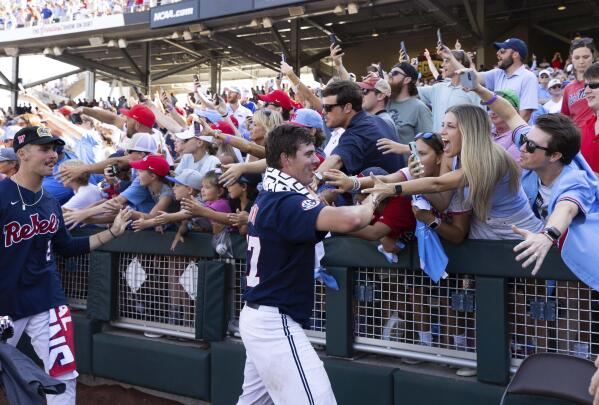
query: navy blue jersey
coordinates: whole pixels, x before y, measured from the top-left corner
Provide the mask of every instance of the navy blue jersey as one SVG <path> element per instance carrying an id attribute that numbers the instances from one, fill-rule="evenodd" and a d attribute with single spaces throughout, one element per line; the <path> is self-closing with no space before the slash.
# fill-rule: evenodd
<path id="1" fill-rule="evenodd" d="M 0 226 L 2 230 L 2 238 L 0 242 L 0 314 L 10 316 L 15 320 L 40 313 L 60 305 L 67 304 L 55 263 L 53 249 L 65 256 L 72 256 L 89 252 L 89 237 L 73 238 L 65 227 L 60 205 L 57 200 L 45 191 L 42 199 L 36 204 L 23 210 L 16 183 L 9 179 L 0 181 Z M 31 204 L 39 199 L 41 192 L 35 193 L 21 187 L 21 193 L 25 202 Z"/>
<path id="2" fill-rule="evenodd" d="M 323 239 L 327 232 L 318 232 L 315 224 L 319 213 L 325 207 L 322 203 L 308 198 L 296 192 L 274 192 L 262 191 L 258 196 L 250 212 L 248 225 L 247 278 L 247 285 L 244 295 L 246 301 L 262 305 L 278 307 L 281 312 L 290 316 L 300 324 L 305 324 L 312 314 L 314 293 L 315 244 Z"/>

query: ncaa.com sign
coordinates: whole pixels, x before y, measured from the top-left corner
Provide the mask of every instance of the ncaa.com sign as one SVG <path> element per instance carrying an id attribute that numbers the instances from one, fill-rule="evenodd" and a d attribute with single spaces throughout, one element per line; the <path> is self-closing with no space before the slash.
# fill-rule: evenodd
<path id="1" fill-rule="evenodd" d="M 199 19 L 199 0 L 189 0 L 162 6 L 158 6 L 151 9 L 151 15 L 150 24 L 151 28 L 155 28 L 192 22 Z"/>

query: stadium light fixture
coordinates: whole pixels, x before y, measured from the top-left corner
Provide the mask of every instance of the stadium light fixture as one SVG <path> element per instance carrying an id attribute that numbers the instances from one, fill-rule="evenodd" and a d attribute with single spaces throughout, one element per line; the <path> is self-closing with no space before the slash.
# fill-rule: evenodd
<path id="1" fill-rule="evenodd" d="M 260 26 L 258 25 L 260 24 L 257 19 L 252 19 L 249 25 L 249 27 L 255 28 Z"/>
<path id="2" fill-rule="evenodd" d="M 176 31 L 171 35 L 171 39 L 178 39 L 180 38 L 180 34 Z"/>
<path id="3" fill-rule="evenodd" d="M 188 27 L 190 32 L 193 33 L 198 33 L 207 29 L 205 25 L 200 23 L 199 24 L 195 24 L 191 25 Z"/>
<path id="4" fill-rule="evenodd" d="M 557 10 L 560 11 L 565 11 L 567 7 L 566 6 L 564 3 L 560 3 L 559 5 L 558 3 Z"/>
<path id="5" fill-rule="evenodd" d="M 127 46 L 127 41 L 125 39 L 121 38 L 122 39 L 118 39 L 118 47 L 122 49 L 125 49 Z"/>
<path id="6" fill-rule="evenodd" d="M 55 56 L 59 56 L 62 55 L 63 51 L 63 48 L 61 48 L 57 46 L 56 45 L 53 49 L 53 52 Z"/>
<path id="7" fill-rule="evenodd" d="M 8 48 L 4 48 L 4 50 L 7 56 L 12 56 L 10 57 L 18 56 L 19 52 L 19 49 L 16 47 L 6 47 Z"/>
<path id="8" fill-rule="evenodd" d="M 49 48 L 44 48 L 43 53 L 43 55 L 48 55 L 52 54 L 52 50 Z"/>
<path id="9" fill-rule="evenodd" d="M 100 46 L 104 44 L 104 39 L 102 36 L 98 36 L 96 37 L 90 37 L 89 40 L 90 45 L 95 47 Z"/>
<path id="10" fill-rule="evenodd" d="M 272 26 L 272 20 L 268 17 L 266 17 L 262 19 L 262 24 L 264 28 L 271 28 Z"/>
<path id="11" fill-rule="evenodd" d="M 303 6 L 296 6 L 292 7 L 289 7 L 288 10 L 290 16 L 293 17 L 297 17 L 301 16 L 305 14 L 305 7 Z"/>
<path id="12" fill-rule="evenodd" d="M 346 11 L 344 6 L 342 5 L 338 5 L 333 9 L 333 13 L 337 15 L 345 15 L 345 11 Z"/>
<path id="13" fill-rule="evenodd" d="M 373 37 L 378 37 L 379 35 L 380 34 L 376 31 L 377 30 L 373 28 L 371 35 Z"/>
<path id="14" fill-rule="evenodd" d="M 116 47 L 117 45 L 116 41 L 112 39 L 108 41 L 107 46 L 110 47 Z"/>
<path id="15" fill-rule="evenodd" d="M 185 30 L 184 32 L 183 30 L 183 38 L 187 41 L 188 41 L 192 40 L 193 36 L 191 32 L 189 30 Z"/>
<path id="16" fill-rule="evenodd" d="M 347 7 L 347 10 L 348 14 L 352 15 L 354 14 L 358 14 L 359 8 L 359 7 L 358 3 L 354 2 L 350 2 Z"/>

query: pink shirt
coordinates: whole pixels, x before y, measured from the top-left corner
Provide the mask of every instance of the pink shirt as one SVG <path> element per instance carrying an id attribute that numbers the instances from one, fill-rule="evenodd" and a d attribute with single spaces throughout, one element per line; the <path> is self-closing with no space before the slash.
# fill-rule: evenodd
<path id="1" fill-rule="evenodd" d="M 497 143 L 507 151 L 514 159 L 520 167 L 520 152 L 518 148 L 514 143 L 512 139 L 512 131 L 508 129 L 509 130 L 501 134 L 497 134 L 496 132 L 492 131 L 492 138 L 493 142 Z"/>

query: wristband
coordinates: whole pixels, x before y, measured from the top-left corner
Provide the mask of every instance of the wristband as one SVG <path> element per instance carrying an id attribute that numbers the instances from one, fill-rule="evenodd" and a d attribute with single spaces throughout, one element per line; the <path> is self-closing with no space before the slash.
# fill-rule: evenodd
<path id="1" fill-rule="evenodd" d="M 434 217 L 436 218 L 430 223 L 426 226 L 432 230 L 433 230 L 437 229 L 440 225 L 441 221 L 438 217 Z"/>
<path id="2" fill-rule="evenodd" d="M 350 179 L 351 179 L 353 184 L 351 190 L 349 191 L 356 191 L 360 190 L 360 184 L 358 179 L 357 176 L 351 176 Z"/>
<path id="3" fill-rule="evenodd" d="M 394 193 L 397 195 L 401 195 L 402 193 L 402 185 L 400 184 L 398 184 L 394 186 Z"/>
<path id="4" fill-rule="evenodd" d="M 225 144 L 229 145 L 228 144 L 230 143 L 231 137 L 231 136 L 227 134 L 225 140 Z"/>
<path id="5" fill-rule="evenodd" d="M 497 94 L 493 94 L 493 96 L 487 101 L 481 101 L 481 104 L 487 106 L 493 103 L 497 100 Z"/>
<path id="6" fill-rule="evenodd" d="M 556 244 L 561 236 L 561 233 L 557 228 L 553 227 L 549 227 L 544 229 L 542 233 L 551 240 L 553 244 Z"/>
<path id="7" fill-rule="evenodd" d="M 113 238 L 117 238 L 116 234 L 115 236 L 111 229 L 110 226 L 108 229 L 110 234 L 111 234 Z"/>

